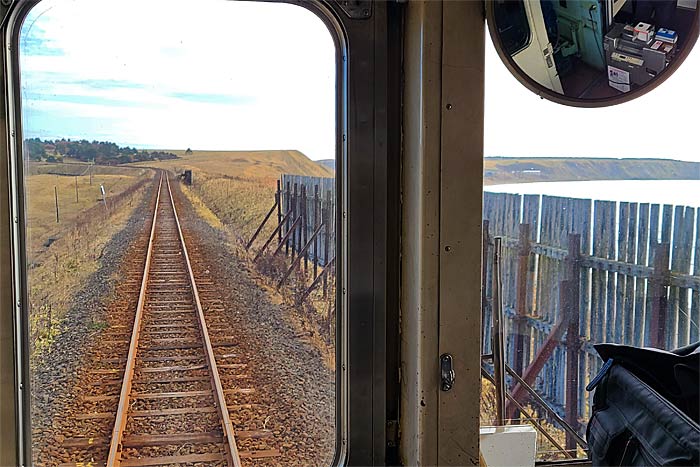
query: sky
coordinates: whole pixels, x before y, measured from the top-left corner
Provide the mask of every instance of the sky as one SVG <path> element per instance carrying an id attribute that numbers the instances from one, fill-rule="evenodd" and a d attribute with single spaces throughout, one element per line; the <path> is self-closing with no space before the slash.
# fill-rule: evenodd
<path id="1" fill-rule="evenodd" d="M 322 21 L 303 8 L 294 5 L 216 0 L 198 0 L 196 9 L 183 0 L 44 0 L 28 15 L 21 36 L 21 61 L 25 133 L 26 137 L 98 139 L 144 148 L 179 149 L 298 149 L 314 160 L 335 157 L 335 52 L 332 38 Z M 697 109 L 700 104 L 700 51 L 694 50 L 680 69 L 653 92 L 628 103 L 601 109 L 572 108 L 541 99 L 517 82 L 501 63 L 487 35 L 486 68 L 485 156 L 656 157 L 700 161 L 697 139 Z"/>
<path id="2" fill-rule="evenodd" d="M 678 70 L 650 93 L 626 103 L 608 107 L 591 109 L 569 107 L 542 99 L 520 84 L 503 65 L 487 33 L 486 41 L 485 128 L 485 156 L 572 157 L 609 157 L 618 158 L 641 157 L 656 157 L 700 162 L 699 114 L 700 102 L 700 46 L 695 47 Z"/>
<path id="3" fill-rule="evenodd" d="M 301 7 L 283 4 L 198 0 L 194 9 L 190 0 L 44 0 L 33 9 L 24 24 L 20 38 L 21 72 L 25 137 L 103 140 L 144 148 L 181 149 L 298 149 L 314 160 L 335 157 L 335 47 L 329 31 L 319 18 Z"/>

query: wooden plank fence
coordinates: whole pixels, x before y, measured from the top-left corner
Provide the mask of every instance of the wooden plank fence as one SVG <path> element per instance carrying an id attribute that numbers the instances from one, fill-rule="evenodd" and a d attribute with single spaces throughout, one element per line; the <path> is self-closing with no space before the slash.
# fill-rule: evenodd
<path id="1" fill-rule="evenodd" d="M 503 238 L 502 275 L 504 308 L 506 316 L 507 362 L 579 431 L 590 414 L 592 399 L 584 388 L 598 371 L 601 363 L 593 347 L 595 343 L 609 342 L 672 349 L 698 340 L 700 317 L 700 217 L 695 207 L 589 200 L 536 195 L 488 193 L 484 194 L 483 246 L 484 260 L 483 285 L 483 354 L 491 354 L 492 240 L 497 236 Z M 511 392 L 522 400 L 525 392 L 515 384 Z"/>
<path id="2" fill-rule="evenodd" d="M 316 241 L 305 254 L 305 261 L 312 261 L 316 264 L 324 266 L 335 257 L 336 235 L 336 212 L 335 179 L 295 175 L 283 174 L 281 178 L 281 204 L 285 212 L 293 211 L 295 217 L 302 217 L 301 225 L 288 242 L 285 248 L 292 256 L 299 253 L 317 229 L 321 226 L 321 230 Z M 280 231 L 283 237 L 288 231 L 293 222 L 290 217 Z"/>
<path id="3" fill-rule="evenodd" d="M 282 252 L 292 260 L 290 265 L 278 283 L 278 288 L 282 286 L 295 269 L 300 268 L 312 278 L 311 286 L 298 298 L 301 302 L 313 289 L 322 284 L 325 297 L 328 284 L 328 275 L 332 273 L 336 250 L 336 212 L 335 179 L 283 174 L 277 184 L 274 203 L 245 247 L 250 249 L 268 222 L 273 219 L 275 228 L 254 257 L 255 262 L 267 251 L 272 251 L 273 256 Z"/>

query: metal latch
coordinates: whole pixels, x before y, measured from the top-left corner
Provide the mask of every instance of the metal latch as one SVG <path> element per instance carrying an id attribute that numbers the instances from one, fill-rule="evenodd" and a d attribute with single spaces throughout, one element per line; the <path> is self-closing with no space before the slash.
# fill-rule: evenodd
<path id="1" fill-rule="evenodd" d="M 371 0 L 337 0 L 338 4 L 345 14 L 346 14 L 352 19 L 365 19 L 371 17 L 373 8 Z"/>
<path id="2" fill-rule="evenodd" d="M 445 392 L 451 390 L 454 384 L 455 380 L 455 373 L 453 365 L 453 358 L 450 354 L 446 353 L 440 356 L 441 384 L 441 390 Z"/>

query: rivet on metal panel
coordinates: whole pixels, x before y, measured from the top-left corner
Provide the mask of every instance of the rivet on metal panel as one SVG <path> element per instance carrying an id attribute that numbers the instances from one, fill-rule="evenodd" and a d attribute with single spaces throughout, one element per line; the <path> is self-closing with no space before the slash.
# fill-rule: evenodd
<path id="1" fill-rule="evenodd" d="M 451 110 L 453 108 L 452 104 L 447 104 L 446 107 L 447 110 Z"/>

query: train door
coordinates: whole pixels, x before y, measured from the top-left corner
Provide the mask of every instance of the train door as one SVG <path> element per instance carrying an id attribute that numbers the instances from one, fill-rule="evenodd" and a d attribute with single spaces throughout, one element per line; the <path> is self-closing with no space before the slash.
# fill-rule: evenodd
<path id="1" fill-rule="evenodd" d="M 548 37 L 541 2 L 498 2 L 494 4 L 498 26 L 502 34 L 506 33 L 509 38 L 506 47 L 516 64 L 538 83 L 556 92 L 563 92 L 554 57 L 553 47 Z"/>

